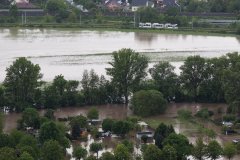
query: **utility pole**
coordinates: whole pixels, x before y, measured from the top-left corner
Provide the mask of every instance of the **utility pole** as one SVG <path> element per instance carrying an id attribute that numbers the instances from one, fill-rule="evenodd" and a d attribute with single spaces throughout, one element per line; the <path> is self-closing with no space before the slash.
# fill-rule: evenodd
<path id="1" fill-rule="evenodd" d="M 23 23 L 24 19 L 23 12 L 22 13 L 22 26 L 24 22 Z"/>
<path id="2" fill-rule="evenodd" d="M 137 12 L 134 12 L 134 28 L 136 28 L 136 20 L 135 13 Z"/>
<path id="3" fill-rule="evenodd" d="M 25 13 L 25 25 L 27 23 L 26 16 L 26 10 Z"/>
<path id="4" fill-rule="evenodd" d="M 81 12 L 79 16 L 80 16 L 80 26 L 81 24 Z"/>

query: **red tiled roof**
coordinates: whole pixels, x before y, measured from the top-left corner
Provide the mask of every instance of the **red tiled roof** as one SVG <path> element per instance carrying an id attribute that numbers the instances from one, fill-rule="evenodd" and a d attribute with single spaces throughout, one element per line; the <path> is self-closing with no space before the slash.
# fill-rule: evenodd
<path id="1" fill-rule="evenodd" d="M 39 8 L 30 3 L 22 2 L 18 2 L 20 3 L 16 3 L 17 8 L 24 9 L 32 9 Z"/>

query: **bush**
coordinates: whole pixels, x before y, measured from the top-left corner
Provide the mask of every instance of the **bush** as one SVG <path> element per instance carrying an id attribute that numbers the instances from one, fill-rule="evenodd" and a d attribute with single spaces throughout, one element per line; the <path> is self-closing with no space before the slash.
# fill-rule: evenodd
<path id="1" fill-rule="evenodd" d="M 223 117 L 223 121 L 232 122 L 230 121 L 235 121 L 236 120 L 236 116 L 234 115 L 229 114 L 224 116 Z"/>
<path id="2" fill-rule="evenodd" d="M 162 93 L 156 90 L 142 90 L 135 93 L 134 94 L 131 102 L 132 108 L 131 108 L 136 115 L 142 116 L 144 117 L 154 115 L 161 113 L 162 113 L 165 111 L 167 102 L 163 97 Z"/>
<path id="3" fill-rule="evenodd" d="M 215 113 L 212 111 L 210 111 L 206 108 L 202 108 L 201 110 L 197 112 L 195 116 L 205 119 L 207 119 Z"/>
<path id="4" fill-rule="evenodd" d="M 192 112 L 188 110 L 182 109 L 177 112 L 179 118 L 184 120 L 188 120 L 192 118 Z"/>
<path id="5" fill-rule="evenodd" d="M 98 110 L 94 107 L 90 109 L 87 114 L 87 118 L 90 119 L 98 119 L 99 118 L 99 114 Z"/>

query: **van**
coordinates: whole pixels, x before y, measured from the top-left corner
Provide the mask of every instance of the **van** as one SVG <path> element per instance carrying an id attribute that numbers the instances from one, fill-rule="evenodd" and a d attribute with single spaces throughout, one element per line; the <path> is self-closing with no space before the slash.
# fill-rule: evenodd
<path id="1" fill-rule="evenodd" d="M 152 28 L 160 29 L 164 28 L 164 25 L 162 24 L 157 23 L 153 23 L 152 26 Z"/>
<path id="2" fill-rule="evenodd" d="M 152 27 L 151 23 L 145 23 L 143 26 L 143 28 L 152 28 Z"/>

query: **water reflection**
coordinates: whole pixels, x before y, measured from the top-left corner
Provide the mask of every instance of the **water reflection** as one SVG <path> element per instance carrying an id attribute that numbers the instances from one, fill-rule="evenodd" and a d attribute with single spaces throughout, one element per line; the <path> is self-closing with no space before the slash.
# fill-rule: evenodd
<path id="1" fill-rule="evenodd" d="M 135 32 L 134 35 L 134 39 L 139 42 L 148 44 L 149 45 L 155 40 L 157 39 L 157 35 L 153 33 L 143 32 Z"/>
<path id="2" fill-rule="evenodd" d="M 63 74 L 68 79 L 80 79 L 84 69 L 94 68 L 99 74 L 104 74 L 107 66 L 107 62 L 111 61 L 111 53 L 122 48 L 131 48 L 149 57 L 151 61 L 155 61 L 166 60 L 172 62 L 178 62 L 183 61 L 188 55 L 200 55 L 206 57 L 219 57 L 229 52 L 240 51 L 239 38 L 224 36 L 205 36 L 193 35 L 171 34 L 166 34 L 142 32 L 130 32 L 108 31 L 94 31 L 75 29 L 19 29 L 15 28 L 7 29 L 2 28 L 0 31 L 0 46 L 1 50 L 0 71 L 0 75 L 5 75 L 5 69 L 18 57 L 29 57 L 34 63 L 38 63 L 40 66 L 44 75 L 43 80 L 52 80 L 56 74 Z M 3 81 L 4 76 L 0 76 L 0 81 Z"/>

